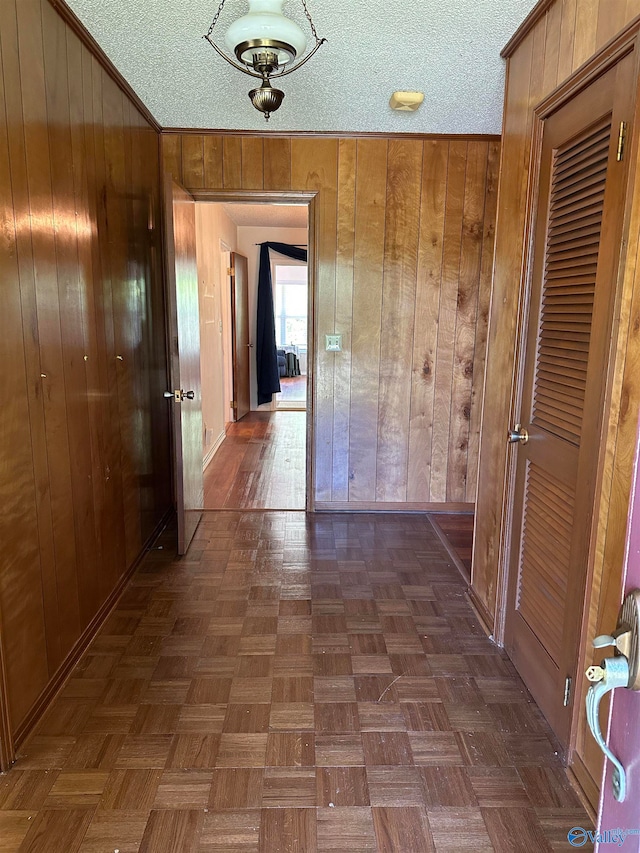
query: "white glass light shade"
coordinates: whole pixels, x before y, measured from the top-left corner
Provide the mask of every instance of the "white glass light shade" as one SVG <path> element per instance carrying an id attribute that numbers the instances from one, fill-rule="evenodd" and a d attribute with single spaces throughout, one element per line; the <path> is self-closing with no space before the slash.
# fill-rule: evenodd
<path id="1" fill-rule="evenodd" d="M 229 27 L 225 36 L 225 42 L 229 50 L 235 54 L 237 45 L 261 41 L 278 42 L 291 48 L 291 53 L 284 49 L 278 49 L 278 63 L 282 66 L 299 56 L 305 51 L 307 43 L 306 35 L 297 24 L 282 14 L 284 0 L 249 0 L 249 13 L 233 22 Z M 254 47 L 245 49 L 238 58 L 246 64 L 251 65 L 253 54 L 257 51 Z"/>

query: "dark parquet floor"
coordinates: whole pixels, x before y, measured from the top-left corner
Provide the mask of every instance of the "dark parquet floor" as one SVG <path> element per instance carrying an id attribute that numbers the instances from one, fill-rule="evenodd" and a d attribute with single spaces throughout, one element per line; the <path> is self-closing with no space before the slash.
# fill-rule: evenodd
<path id="1" fill-rule="evenodd" d="M 167 534 L 163 549 L 150 552 L 111 617 L 0 785 L 0 851 L 86 853 L 233 853 L 326 853 L 456 851 L 536 852 L 569 849 L 567 830 L 590 822 L 566 779 L 549 730 L 506 656 L 485 637 L 466 600 L 464 583 L 426 517 L 220 512 L 206 514 L 187 557 L 176 560 Z"/>

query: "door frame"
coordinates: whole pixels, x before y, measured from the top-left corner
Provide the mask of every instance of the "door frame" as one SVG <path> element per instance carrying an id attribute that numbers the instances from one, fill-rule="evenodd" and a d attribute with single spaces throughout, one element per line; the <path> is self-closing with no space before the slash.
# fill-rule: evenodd
<path id="1" fill-rule="evenodd" d="M 315 361 L 317 334 L 317 319 L 315 310 L 318 275 L 318 254 L 317 249 L 319 237 L 318 191 L 266 191 L 214 190 L 186 187 L 197 202 L 206 202 L 222 204 L 238 203 L 253 204 L 294 204 L 308 208 L 308 344 L 307 385 L 306 456 L 306 488 L 305 509 L 308 513 L 315 511 L 315 460 L 314 445 L 315 423 Z"/>
<path id="2" fill-rule="evenodd" d="M 633 189 L 640 131 L 637 92 L 640 69 L 640 19 L 637 19 L 534 108 L 531 136 L 525 220 L 524 249 L 521 268 L 516 336 L 509 417 L 505 430 L 517 421 L 522 401 L 527 323 L 533 272 L 533 252 L 544 121 L 629 54 L 635 51 L 636 87 L 636 108 L 632 138 L 627 140 L 625 156 L 629 158 L 620 256 L 618 266 L 608 368 L 604 383 L 604 409 L 597 458 L 592 522 L 588 534 L 590 541 L 580 628 L 576 673 L 585 669 L 588 637 L 595 624 L 592 603 L 595 579 L 601 581 L 605 566 L 605 537 L 612 535 L 605 508 L 609 501 L 617 437 L 617 421 L 620 413 L 631 298 L 634 282 L 626 267 L 627 246 L 633 203 Z M 511 446 L 508 453 L 504 484 L 494 640 L 503 647 L 508 600 L 509 560 L 511 552 L 517 454 Z M 565 758 L 567 765 L 582 764 L 576 750 L 587 685 L 576 680 L 568 745 Z M 590 800 L 597 791 L 589 790 L 590 775 L 584 766 L 571 767 Z M 632 470 L 625 473 L 625 485 L 630 491 Z M 620 536 L 624 546 L 626 515 L 625 511 Z"/>

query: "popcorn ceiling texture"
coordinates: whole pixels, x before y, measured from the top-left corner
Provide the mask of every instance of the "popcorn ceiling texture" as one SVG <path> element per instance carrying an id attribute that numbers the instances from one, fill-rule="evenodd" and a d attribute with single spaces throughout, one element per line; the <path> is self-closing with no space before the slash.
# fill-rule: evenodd
<path id="1" fill-rule="evenodd" d="M 285 91 L 284 103 L 268 124 L 251 105 L 246 93 L 258 82 L 228 66 L 203 39 L 218 5 L 217 0 L 66 0 L 162 126 L 248 130 L 410 133 L 500 133 L 505 66 L 499 52 L 535 4 L 534 0 L 320 0 L 307 0 L 319 35 L 329 40 L 303 69 L 283 79 L 277 86 Z M 394 90 L 424 90 L 425 101 L 417 113 L 395 112 L 387 105 Z M 220 45 L 228 25 L 248 9 L 247 0 L 228 0 L 214 32 Z M 284 11 L 309 32 L 299 0 L 286 0 Z"/>

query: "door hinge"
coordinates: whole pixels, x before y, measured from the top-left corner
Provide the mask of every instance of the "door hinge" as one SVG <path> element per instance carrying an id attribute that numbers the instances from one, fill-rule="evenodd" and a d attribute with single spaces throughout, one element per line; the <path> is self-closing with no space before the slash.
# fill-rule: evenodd
<path id="1" fill-rule="evenodd" d="M 569 705 L 571 699 L 572 683 L 572 678 L 568 675 L 565 680 L 564 695 L 563 702 L 563 706 L 566 707 Z"/>
<path id="2" fill-rule="evenodd" d="M 627 123 L 621 120 L 620 124 L 616 158 L 618 162 L 622 161 L 624 157 L 624 153 L 626 133 Z"/>
<path id="3" fill-rule="evenodd" d="M 228 267 L 227 270 L 227 274 L 232 277 L 236 276 L 235 275 L 235 269 L 232 267 Z"/>
<path id="4" fill-rule="evenodd" d="M 238 405 L 236 401 L 230 401 L 230 407 L 233 409 L 237 409 L 238 407 Z"/>

